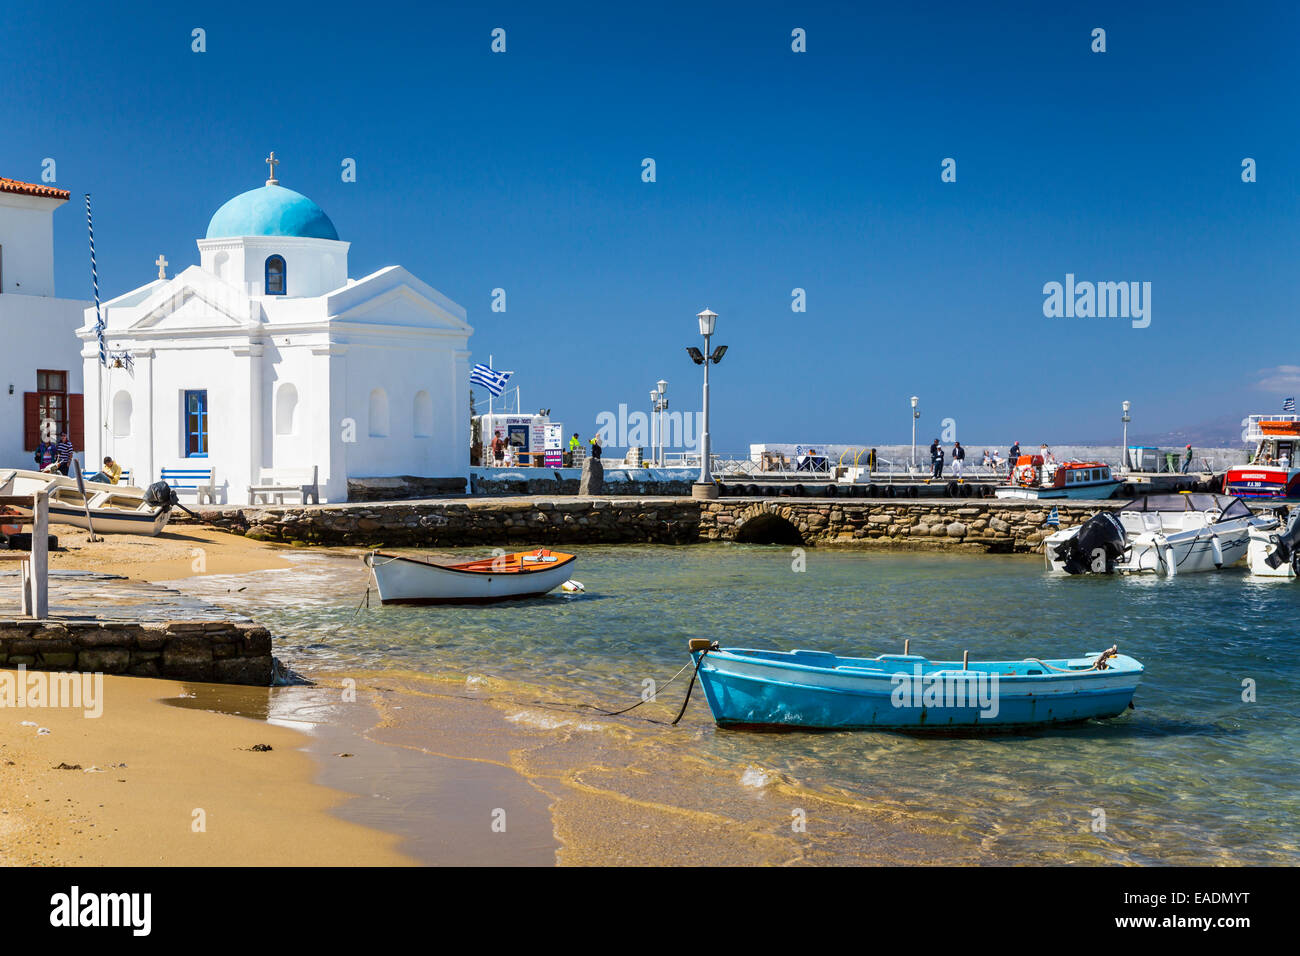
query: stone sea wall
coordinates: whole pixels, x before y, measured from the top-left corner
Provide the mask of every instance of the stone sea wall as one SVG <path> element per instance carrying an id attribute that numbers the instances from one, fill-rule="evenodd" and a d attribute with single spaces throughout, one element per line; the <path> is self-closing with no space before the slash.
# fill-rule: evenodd
<path id="1" fill-rule="evenodd" d="M 78 621 L 26 621 L 0 620 L 0 667 L 13 668 L 23 665 L 32 670 L 71 670 L 220 683 L 270 685 L 272 676 L 271 635 L 266 628 L 252 623 L 220 621 L 170 621 L 162 623 Z"/>
<path id="2" fill-rule="evenodd" d="M 701 513 L 697 503 L 687 498 L 521 498 L 270 507 L 230 506 L 203 510 L 200 517 L 211 525 L 256 539 L 294 544 L 411 547 L 518 544 L 523 548 L 534 544 L 655 543 L 689 543 L 697 540 Z"/>
<path id="3" fill-rule="evenodd" d="M 721 499 L 704 502 L 682 497 L 636 498 L 598 497 L 519 497 L 313 506 L 229 506 L 204 509 L 200 515 L 208 524 L 259 540 L 304 545 L 419 547 L 472 545 L 509 546 L 616 543 L 689 543 L 719 540 L 766 543 L 982 550 L 992 552 L 1033 551 L 1053 529 L 1044 526 L 1052 506 L 1046 503 L 989 499 Z M 1056 502 L 1061 528 L 1079 524 L 1105 504 L 1098 502 Z"/>

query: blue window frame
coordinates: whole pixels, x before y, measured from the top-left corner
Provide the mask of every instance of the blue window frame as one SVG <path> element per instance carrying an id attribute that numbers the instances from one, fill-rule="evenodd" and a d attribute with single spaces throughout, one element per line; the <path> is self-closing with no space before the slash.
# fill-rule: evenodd
<path id="1" fill-rule="evenodd" d="M 265 261 L 265 295 L 285 295 L 287 286 L 286 275 L 286 267 L 284 258 L 278 255 L 272 255 Z"/>
<path id="2" fill-rule="evenodd" d="M 185 457 L 208 457 L 208 402 L 206 390 L 188 390 L 184 393 L 185 423 Z"/>

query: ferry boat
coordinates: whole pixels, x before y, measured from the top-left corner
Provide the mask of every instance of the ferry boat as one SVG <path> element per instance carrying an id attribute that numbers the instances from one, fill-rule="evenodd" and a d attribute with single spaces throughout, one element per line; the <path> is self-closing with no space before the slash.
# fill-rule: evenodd
<path id="1" fill-rule="evenodd" d="M 1023 455 L 1018 458 L 1012 477 L 1012 483 L 995 488 L 994 495 L 1000 498 L 1042 499 L 1064 498 L 1081 499 L 1107 499 L 1112 497 L 1123 483 L 1113 477 L 1109 464 L 1099 461 L 1067 461 L 1054 466 L 1045 464 L 1042 455 Z"/>
<path id="2" fill-rule="evenodd" d="M 1230 468 L 1225 475 L 1223 490 L 1225 494 L 1248 498 L 1300 499 L 1300 467 L 1297 467 L 1296 457 L 1300 447 L 1300 414 L 1266 414 L 1248 416 L 1245 436 L 1247 444 L 1255 447 L 1249 464 Z"/>

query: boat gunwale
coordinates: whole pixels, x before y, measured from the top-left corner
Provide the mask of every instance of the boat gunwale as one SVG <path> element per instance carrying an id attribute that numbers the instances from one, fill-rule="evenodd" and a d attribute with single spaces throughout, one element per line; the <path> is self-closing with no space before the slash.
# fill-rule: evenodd
<path id="1" fill-rule="evenodd" d="M 431 569 L 478 576 L 493 575 L 511 576 L 533 574 L 557 570 L 576 561 L 576 555 L 563 552 L 551 552 L 563 559 L 552 563 L 540 564 L 534 567 L 526 567 L 521 564 L 508 567 L 479 569 L 468 566 L 491 561 L 495 559 L 478 559 L 458 565 L 449 565 L 437 563 L 429 559 L 416 556 L 403 555 L 377 550 L 373 550 L 366 553 L 367 566 L 374 567 L 370 560 L 374 557 L 383 557 L 391 560 L 402 561 Z M 510 555 L 502 556 L 507 558 L 533 552 L 515 552 Z"/>
<path id="2" fill-rule="evenodd" d="M 821 667 L 789 661 L 750 656 L 722 649 L 705 652 L 693 652 L 702 673 L 706 667 L 699 660 L 700 655 L 774 667 L 781 670 L 828 675 L 841 674 L 858 679 L 867 678 L 889 680 L 898 675 L 914 677 L 914 671 L 901 670 L 872 672 L 865 668 L 853 673 L 840 670 L 836 667 Z M 1140 679 L 1146 668 L 1131 656 L 1121 654 L 1111 660 L 1106 670 L 1093 669 L 1039 674 L 1008 675 L 996 674 L 1000 683 L 1071 679 L 1079 678 L 1091 680 L 1121 676 L 1135 676 Z M 993 671 L 962 670 L 959 662 L 941 662 L 919 657 L 920 661 L 935 665 L 948 664 L 953 668 L 922 671 L 921 678 L 948 678 L 961 676 L 965 679 L 996 676 Z M 763 680 L 752 675 L 738 674 L 715 667 L 710 670 L 749 680 Z M 846 688 L 834 688 L 821 685 L 796 685 L 789 686 L 807 686 L 822 690 L 841 692 L 853 692 Z M 984 661 L 988 664 L 1018 665 L 1033 661 Z M 1070 659 L 1043 660 L 1047 664 L 1067 663 Z M 832 655 L 838 660 L 873 660 L 848 658 Z M 881 655 L 874 660 L 889 656 L 901 657 L 901 655 Z M 766 681 L 770 683 L 782 683 L 777 681 Z"/>

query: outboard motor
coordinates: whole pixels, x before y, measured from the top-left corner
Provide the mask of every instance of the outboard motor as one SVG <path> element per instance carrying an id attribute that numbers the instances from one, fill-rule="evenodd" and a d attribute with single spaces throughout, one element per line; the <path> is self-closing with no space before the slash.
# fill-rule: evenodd
<path id="1" fill-rule="evenodd" d="M 152 507 L 168 510 L 179 502 L 175 491 L 166 482 L 160 481 L 149 485 L 145 491 L 144 496 L 144 502 Z"/>
<path id="2" fill-rule="evenodd" d="M 1276 569 L 1289 560 L 1294 560 L 1300 553 L 1300 508 L 1292 511 L 1285 529 L 1282 533 L 1269 536 L 1269 543 L 1272 547 L 1272 551 L 1264 559 L 1269 568 Z"/>
<path id="3" fill-rule="evenodd" d="M 1122 557 L 1126 549 L 1126 535 L 1117 517 L 1112 512 L 1099 512 L 1082 525 L 1077 534 L 1062 546 L 1060 553 L 1065 571 L 1070 574 L 1079 574 L 1091 572 L 1111 573 L 1117 560 Z"/>

